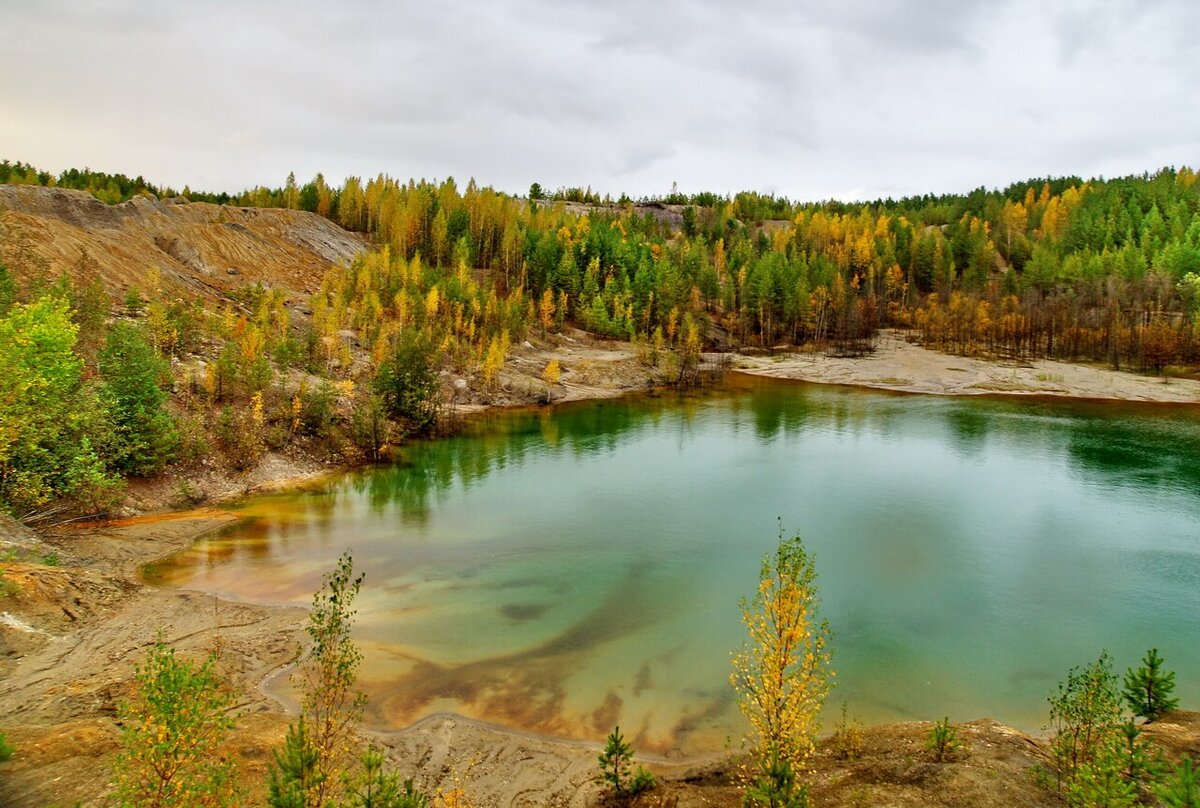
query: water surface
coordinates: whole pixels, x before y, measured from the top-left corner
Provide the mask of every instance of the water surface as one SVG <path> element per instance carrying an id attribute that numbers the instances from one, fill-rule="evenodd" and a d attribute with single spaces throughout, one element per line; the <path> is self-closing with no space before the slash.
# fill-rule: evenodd
<path id="1" fill-rule="evenodd" d="M 347 546 L 367 577 L 355 632 L 366 653 L 362 681 L 371 698 L 370 722 L 401 727 L 428 713 L 450 710 L 527 730 L 599 739 L 618 721 L 640 750 L 694 753 L 719 749 L 743 730 L 728 680 L 729 654 L 742 642 L 738 598 L 752 594 L 762 556 L 777 540 L 780 520 L 815 552 L 825 615 L 833 626 L 837 687 L 829 699 L 868 722 L 992 716 L 1032 731 L 1045 723 L 1045 698 L 1070 667 L 1110 650 L 1122 671 L 1155 645 L 1175 671 L 1185 706 L 1200 703 L 1200 422 L 1194 409 L 907 396 L 739 378 L 725 390 L 696 395 L 632 398 L 486 416 L 457 438 L 410 446 L 396 466 L 353 473 L 313 490 L 253 498 L 240 507 L 241 522 L 148 573 L 156 580 L 266 602 L 307 603 L 321 576 Z"/>

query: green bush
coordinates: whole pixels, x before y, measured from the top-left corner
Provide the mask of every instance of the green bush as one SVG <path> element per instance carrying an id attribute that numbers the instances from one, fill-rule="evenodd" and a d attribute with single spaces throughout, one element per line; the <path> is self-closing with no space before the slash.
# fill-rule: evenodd
<path id="1" fill-rule="evenodd" d="M 392 418 L 405 423 L 412 432 L 422 434 L 431 431 L 436 422 L 438 410 L 438 383 L 435 366 L 436 351 L 427 338 L 415 331 L 406 331 L 400 336 L 393 353 L 380 364 L 373 385 L 374 392 L 381 397 L 385 412 Z"/>
<path id="2" fill-rule="evenodd" d="M 86 509 L 111 502 L 118 494 L 119 482 L 110 473 L 104 459 L 111 436 L 105 409 L 93 389 L 83 384 L 81 359 L 73 352 L 77 330 L 65 299 L 43 298 L 29 305 L 12 305 L 6 316 L 0 317 L 0 506 L 19 516 L 32 515 L 56 500 L 79 499 Z"/>
<path id="3" fill-rule="evenodd" d="M 216 432 L 218 440 L 225 455 L 235 469 L 244 470 L 253 466 L 261 457 L 265 448 L 260 429 L 248 412 L 227 404 L 222 409 L 218 417 Z"/>
<path id="4" fill-rule="evenodd" d="M 787 759 L 775 754 L 762 766 L 757 768 L 754 779 L 748 784 L 743 796 L 743 805 L 750 807 L 759 806 L 766 808 L 808 808 L 809 802 L 807 787 L 797 782 L 795 771 Z"/>
<path id="5" fill-rule="evenodd" d="M 216 674 L 214 655 L 198 665 L 176 657 L 174 650 L 159 639 L 151 648 L 144 665 L 138 667 L 135 677 L 137 688 L 134 698 L 120 706 L 119 715 L 122 726 L 122 748 L 115 765 L 117 803 L 123 807 L 172 808 L 198 805 L 219 806 L 239 804 L 233 763 L 219 754 L 224 734 L 234 724 L 228 713 L 233 703 L 232 695 Z"/>
<path id="6" fill-rule="evenodd" d="M 1049 698 L 1050 706 L 1051 754 L 1056 785 L 1060 792 L 1069 793 L 1085 766 L 1093 766 L 1111 751 L 1118 736 L 1122 722 L 1121 705 L 1116 678 L 1111 669 L 1111 658 L 1104 652 L 1098 660 L 1082 670 L 1077 667 L 1070 671 L 1066 681 L 1059 684 L 1057 692 Z"/>
<path id="7" fill-rule="evenodd" d="M 401 781 L 396 774 L 387 770 L 383 752 L 373 747 L 365 751 L 361 758 L 361 769 L 357 776 L 349 779 L 346 789 L 347 797 L 346 808 L 429 808 L 432 804 L 429 796 L 415 788 L 412 778 Z"/>

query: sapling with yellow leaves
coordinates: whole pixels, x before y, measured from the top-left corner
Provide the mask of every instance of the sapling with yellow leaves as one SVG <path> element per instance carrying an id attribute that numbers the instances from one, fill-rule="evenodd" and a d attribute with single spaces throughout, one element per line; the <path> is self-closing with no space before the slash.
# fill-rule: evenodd
<path id="1" fill-rule="evenodd" d="M 743 621 L 749 633 L 749 642 L 733 658 L 732 684 L 738 695 L 740 708 L 751 726 L 751 753 L 744 772 L 748 804 L 779 805 L 801 805 L 807 803 L 801 781 L 807 763 L 814 750 L 820 712 L 831 685 L 830 628 L 820 617 L 814 564 L 800 537 L 784 538 L 781 530 L 777 551 L 764 557 L 758 587 L 753 599 L 741 603 Z M 785 794 L 776 794 L 776 783 L 786 783 Z M 790 776 L 782 778 L 775 775 L 785 768 Z"/>

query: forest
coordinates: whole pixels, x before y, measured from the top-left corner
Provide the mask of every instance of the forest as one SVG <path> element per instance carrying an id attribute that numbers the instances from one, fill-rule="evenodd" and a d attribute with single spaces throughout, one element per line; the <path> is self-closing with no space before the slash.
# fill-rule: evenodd
<path id="1" fill-rule="evenodd" d="M 2 162 L 0 182 L 81 189 L 110 204 L 147 194 L 223 204 L 307 210 L 368 237 L 375 249 L 329 272 L 307 306 L 312 316 L 295 322 L 280 291 L 248 287 L 222 310 L 163 294 L 155 272 L 147 266 L 144 285 L 117 301 L 100 284 L 54 276 L 11 222 L 0 226 L 0 506 L 23 518 L 46 516 L 51 502 L 68 499 L 84 511 L 101 512 L 119 496 L 121 477 L 152 475 L 169 464 L 199 457 L 216 444 L 238 469 L 297 439 L 329 437 L 373 459 L 398 436 L 429 429 L 436 419 L 437 371 L 444 366 L 489 388 L 515 341 L 571 323 L 600 336 L 635 342 L 647 363 L 671 366 L 664 378 L 684 379 L 703 349 L 782 348 L 855 355 L 868 351 L 879 328 L 905 328 L 922 343 L 937 350 L 995 358 L 1053 357 L 1166 374 L 1182 373 L 1200 360 L 1200 192 L 1193 169 L 1180 168 L 1115 179 L 1046 178 L 1017 182 L 1004 189 L 859 202 L 800 202 L 752 192 L 612 200 L 580 187 L 512 195 L 479 184 L 351 177 L 334 187 L 319 174 L 308 183 L 217 194 L 157 187 L 143 179 L 73 168 L 55 176 L 24 163 Z M 170 363 L 198 350 L 209 345 L 210 361 L 172 374 Z"/>

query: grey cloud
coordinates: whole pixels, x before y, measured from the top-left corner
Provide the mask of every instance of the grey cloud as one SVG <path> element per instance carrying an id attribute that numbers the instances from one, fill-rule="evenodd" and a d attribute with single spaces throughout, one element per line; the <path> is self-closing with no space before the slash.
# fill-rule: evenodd
<path id="1" fill-rule="evenodd" d="M 1200 112 L 1190 99 L 1200 63 L 1193 37 L 1200 12 L 1183 0 L 1076 3 L 853 0 L 823 6 L 780 2 L 528 0 L 444 3 L 298 0 L 76 4 L 51 0 L 0 6 L 0 101 L 10 113 L 0 127 L 5 157 L 32 161 L 56 171 L 74 164 L 138 173 L 179 186 L 235 188 L 321 172 L 336 180 L 347 173 L 468 178 L 518 192 L 536 179 L 544 185 L 587 184 L 603 192 L 664 192 L 675 179 L 684 190 L 777 189 L 793 197 L 868 196 L 1000 185 L 1032 174 L 1137 171 L 1194 160 Z"/>

